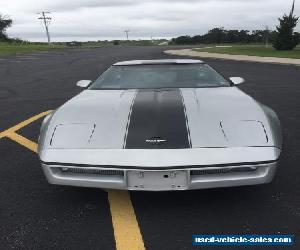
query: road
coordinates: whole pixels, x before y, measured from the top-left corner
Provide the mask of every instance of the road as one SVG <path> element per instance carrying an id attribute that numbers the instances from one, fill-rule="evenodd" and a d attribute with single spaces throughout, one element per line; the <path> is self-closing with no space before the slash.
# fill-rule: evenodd
<path id="1" fill-rule="evenodd" d="M 300 163 L 300 68 L 295 66 L 207 59 L 209 63 L 226 76 L 242 76 L 248 81 L 239 87 L 258 100 L 274 109 L 278 114 L 282 122 L 284 138 L 284 152 L 281 159 L 281 165 L 273 182 L 267 185 L 182 192 L 131 192 L 130 196 L 145 249 L 199 249 L 192 246 L 192 234 L 294 234 L 297 241 L 295 246 L 288 249 L 300 249 Z M 0 249 L 115 249 L 115 238 L 117 230 L 112 220 L 108 193 L 104 190 L 58 186 L 52 186 L 47 183 L 40 167 L 38 157 L 33 151 L 4 136 L 0 141 Z M 94 79 L 111 64 L 117 61 L 136 59 L 173 58 L 162 53 L 165 47 L 109 47 L 96 49 L 73 49 L 34 53 L 29 55 L 8 57 L 0 59 L 0 132 L 12 127 L 37 114 L 56 108 L 81 91 L 75 85 L 76 81 L 82 79 Z M 37 142 L 41 119 L 21 128 L 17 133 L 34 142 Z M 131 226 L 126 224 L 121 227 L 126 231 Z M 122 249 L 133 249 L 129 244 Z M 209 249 L 226 249 L 209 247 Z"/>

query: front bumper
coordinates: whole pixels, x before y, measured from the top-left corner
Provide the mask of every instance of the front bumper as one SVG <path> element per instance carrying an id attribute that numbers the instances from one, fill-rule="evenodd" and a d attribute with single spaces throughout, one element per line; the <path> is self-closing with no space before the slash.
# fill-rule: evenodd
<path id="1" fill-rule="evenodd" d="M 127 167 L 121 168 L 107 168 L 103 166 L 85 166 L 59 165 L 42 163 L 43 170 L 49 183 L 53 184 L 112 189 L 151 191 L 189 190 L 198 189 L 205 189 L 212 188 L 262 184 L 271 182 L 275 174 L 278 162 L 274 162 L 255 164 L 236 164 L 227 166 L 197 167 L 193 166 L 189 167 L 180 167 L 155 170 L 148 170 L 144 168 L 139 168 L 131 169 Z"/>

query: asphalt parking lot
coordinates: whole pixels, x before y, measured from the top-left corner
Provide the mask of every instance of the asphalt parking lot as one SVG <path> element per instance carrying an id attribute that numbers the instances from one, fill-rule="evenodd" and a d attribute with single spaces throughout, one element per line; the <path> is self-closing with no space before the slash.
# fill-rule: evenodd
<path id="1" fill-rule="evenodd" d="M 94 79 L 111 64 L 117 61 L 137 59 L 172 58 L 161 53 L 166 47 L 107 47 L 109 48 L 61 50 L 35 53 L 29 55 L 0 58 L 0 133 L 11 128 L 17 128 L 7 136 L 0 137 L 0 249 L 126 249 L 133 250 L 137 248 L 156 249 L 199 249 L 192 246 L 192 234 L 295 234 L 296 244 L 288 249 L 300 249 L 300 76 L 300 67 L 208 59 L 209 63 L 226 76 L 242 76 L 248 81 L 239 87 L 261 102 L 269 106 L 277 112 L 282 123 L 284 139 L 284 152 L 281 159 L 281 165 L 273 182 L 268 185 L 181 192 L 130 192 L 116 192 L 104 190 L 49 185 L 44 178 L 35 149 L 43 114 L 43 112 L 55 109 L 81 91 L 74 85 L 78 79 Z M 41 118 L 31 121 L 21 122 L 40 114 Z"/>

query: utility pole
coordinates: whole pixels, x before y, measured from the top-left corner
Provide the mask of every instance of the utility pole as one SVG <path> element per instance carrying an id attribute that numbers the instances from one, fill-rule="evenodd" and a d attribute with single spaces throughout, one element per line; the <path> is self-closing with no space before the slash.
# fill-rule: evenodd
<path id="1" fill-rule="evenodd" d="M 126 35 L 127 39 L 128 41 L 129 39 L 129 34 L 130 30 L 125 30 Z"/>
<path id="2" fill-rule="evenodd" d="M 266 42 L 265 44 L 266 48 L 268 48 L 269 44 L 269 28 L 267 24 L 266 26 L 265 34 Z"/>
<path id="3" fill-rule="evenodd" d="M 295 7 L 295 0 L 293 0 L 293 3 L 290 15 L 293 16 Z"/>
<path id="4" fill-rule="evenodd" d="M 39 13 L 36 13 L 40 15 L 41 16 L 37 19 L 43 20 L 45 27 L 47 37 L 49 46 L 50 44 L 50 36 L 48 27 L 52 18 L 46 15 L 48 14 L 52 14 L 49 12 L 43 12 Z"/>

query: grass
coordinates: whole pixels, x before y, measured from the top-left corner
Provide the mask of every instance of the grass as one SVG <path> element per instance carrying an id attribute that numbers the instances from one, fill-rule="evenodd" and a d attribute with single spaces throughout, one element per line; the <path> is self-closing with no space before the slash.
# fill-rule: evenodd
<path id="1" fill-rule="evenodd" d="M 240 55 L 258 56 L 265 57 L 270 57 L 289 58 L 300 59 L 300 46 L 298 45 L 294 50 L 290 51 L 278 51 L 274 49 L 271 45 L 267 48 L 265 46 L 259 45 L 232 45 L 232 47 L 216 47 L 210 48 L 194 49 L 194 51 L 202 52 L 219 53 L 223 54 Z M 206 45 L 209 46 L 211 45 Z"/>
<path id="2" fill-rule="evenodd" d="M 8 43 L 0 42 L 0 56 L 15 55 L 13 54 L 24 53 L 28 53 L 38 51 L 43 51 L 53 49 L 67 48 L 66 47 L 65 45 L 51 45 L 51 46 L 44 44 L 28 44 L 12 43 Z"/>
<path id="3" fill-rule="evenodd" d="M 84 42 L 80 45 L 82 46 L 69 47 L 64 43 L 55 43 L 50 46 L 48 44 L 32 43 L 14 43 L 0 42 L 0 56 L 6 56 L 18 54 L 29 53 L 39 51 L 44 51 L 53 49 L 72 48 L 97 48 L 105 46 L 113 46 L 113 41 L 99 41 L 97 42 Z M 157 45 L 163 41 L 165 40 L 154 40 L 153 42 L 149 40 L 132 40 L 128 41 L 120 40 L 118 45 L 129 46 L 127 45 L 138 46 L 142 46 Z"/>

